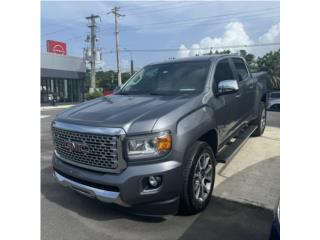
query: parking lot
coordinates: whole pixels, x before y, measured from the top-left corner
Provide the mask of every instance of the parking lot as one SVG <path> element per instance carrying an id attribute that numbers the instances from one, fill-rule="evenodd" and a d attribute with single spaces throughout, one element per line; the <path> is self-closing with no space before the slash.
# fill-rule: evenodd
<path id="1" fill-rule="evenodd" d="M 229 164 L 225 165 L 218 165 L 213 199 L 207 209 L 202 213 L 192 216 L 169 216 L 162 218 L 150 218 L 135 216 L 118 207 L 102 203 L 84 196 L 58 185 L 53 178 L 51 165 L 52 147 L 50 124 L 56 114 L 64 109 L 55 109 L 47 108 L 41 110 L 41 238 L 50 240 L 69 239 L 181 239 L 268 239 L 272 218 L 272 211 L 280 193 L 280 124 L 279 120 L 280 112 L 268 112 L 267 119 L 267 127 L 263 136 L 258 138 L 250 138 Z"/>

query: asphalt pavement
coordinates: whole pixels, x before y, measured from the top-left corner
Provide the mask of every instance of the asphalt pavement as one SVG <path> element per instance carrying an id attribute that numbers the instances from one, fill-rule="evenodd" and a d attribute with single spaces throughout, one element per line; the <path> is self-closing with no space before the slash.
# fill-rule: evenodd
<path id="1" fill-rule="evenodd" d="M 140 217 L 129 213 L 124 209 L 88 198 L 57 184 L 52 176 L 51 158 L 53 149 L 50 128 L 50 124 L 56 114 L 64 109 L 47 109 L 41 110 L 41 238 L 48 240 L 71 239 L 140 239 L 223 239 L 227 240 L 246 239 L 268 239 L 272 218 L 272 211 L 265 206 L 272 205 L 274 197 L 269 198 L 264 204 L 262 200 L 271 194 L 265 191 L 272 191 L 277 193 L 278 189 L 274 189 L 277 181 L 261 191 L 248 201 L 236 202 L 234 198 L 241 198 L 242 196 L 235 188 L 239 188 L 236 184 L 248 176 L 253 176 L 254 181 L 257 181 L 257 188 L 262 184 L 260 174 L 267 174 L 262 170 L 269 168 L 270 164 L 277 169 L 279 161 L 277 140 L 274 136 L 278 134 L 280 123 L 280 113 L 274 112 L 268 112 L 267 124 L 269 125 L 266 135 L 259 140 L 251 139 L 247 148 L 239 152 L 239 160 L 235 159 L 226 169 L 218 169 L 222 176 L 218 177 L 214 192 L 214 196 L 208 208 L 202 213 L 192 216 L 169 216 L 161 218 L 154 218 Z M 245 159 L 249 155 L 252 148 L 256 143 L 265 145 L 271 149 L 260 154 L 261 161 L 248 164 Z M 248 187 L 246 194 L 251 191 Z M 269 174 L 271 179 L 274 175 Z M 242 162 L 241 167 L 238 162 Z"/>

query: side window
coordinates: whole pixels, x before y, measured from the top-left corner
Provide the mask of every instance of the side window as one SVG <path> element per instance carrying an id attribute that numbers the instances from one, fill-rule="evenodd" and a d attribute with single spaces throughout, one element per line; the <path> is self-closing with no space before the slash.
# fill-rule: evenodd
<path id="1" fill-rule="evenodd" d="M 224 60 L 219 61 L 216 67 L 215 74 L 214 73 L 214 78 L 215 86 L 217 86 L 220 81 L 225 80 L 230 80 L 234 79 L 233 73 L 229 63 L 228 59 L 224 59 Z"/>
<path id="2" fill-rule="evenodd" d="M 248 71 L 244 62 L 241 58 L 232 58 L 235 68 L 237 72 L 238 76 L 237 76 L 240 82 L 241 81 L 247 79 L 249 75 Z"/>

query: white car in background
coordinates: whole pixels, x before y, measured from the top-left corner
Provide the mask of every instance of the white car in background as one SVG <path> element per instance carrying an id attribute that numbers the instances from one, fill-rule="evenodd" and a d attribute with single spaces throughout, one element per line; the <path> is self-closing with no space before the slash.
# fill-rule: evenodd
<path id="1" fill-rule="evenodd" d="M 275 92 L 270 92 L 268 97 L 268 101 L 267 108 L 269 110 L 275 110 L 280 111 L 280 91 L 273 91 Z"/>

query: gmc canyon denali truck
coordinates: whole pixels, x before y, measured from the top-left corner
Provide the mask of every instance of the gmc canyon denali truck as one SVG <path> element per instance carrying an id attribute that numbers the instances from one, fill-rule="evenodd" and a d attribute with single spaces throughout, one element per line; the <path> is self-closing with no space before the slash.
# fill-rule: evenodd
<path id="1" fill-rule="evenodd" d="M 112 95 L 99 98 L 77 105 L 59 114 L 52 123 L 52 131 L 54 143 L 53 166 L 55 178 L 59 183 L 87 196 L 109 203 L 114 203 L 128 208 L 137 214 L 152 215 L 164 215 L 176 213 L 193 214 L 204 210 L 211 200 L 215 177 L 215 167 L 218 162 L 227 163 L 250 135 L 259 136 L 264 132 L 266 121 L 266 83 L 252 76 L 244 59 L 236 55 L 213 55 L 174 60 L 148 65 L 135 74 L 118 90 Z"/>

